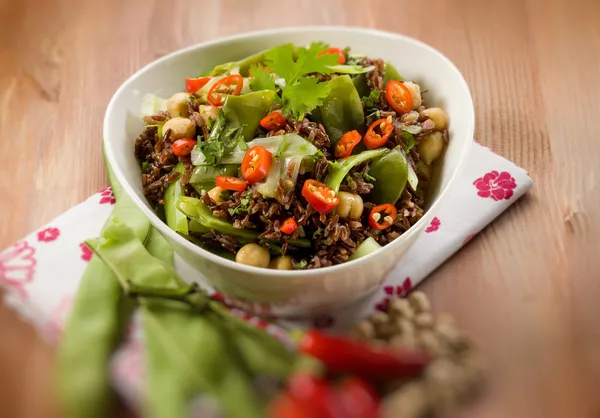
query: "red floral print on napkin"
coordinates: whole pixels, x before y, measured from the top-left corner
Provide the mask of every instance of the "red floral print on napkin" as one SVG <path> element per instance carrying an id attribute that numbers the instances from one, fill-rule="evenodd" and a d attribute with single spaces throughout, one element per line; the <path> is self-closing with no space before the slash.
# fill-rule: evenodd
<path id="1" fill-rule="evenodd" d="M 473 183 L 478 190 L 477 194 L 483 198 L 491 198 L 496 201 L 507 200 L 513 196 L 514 190 L 517 186 L 515 179 L 507 171 L 499 172 L 495 170 L 489 172 L 482 177 L 476 179 Z"/>
<path id="2" fill-rule="evenodd" d="M 382 311 L 386 310 L 390 300 L 393 297 L 403 297 L 407 295 L 411 291 L 412 287 L 412 281 L 408 276 L 401 285 L 393 286 L 389 285 L 384 287 L 383 289 L 386 295 L 383 300 L 376 305 L 376 309 Z"/>
<path id="3" fill-rule="evenodd" d="M 83 261 L 88 262 L 91 260 L 93 253 L 91 249 L 83 242 L 82 241 L 79 245 L 81 252 L 80 257 Z"/>
<path id="4" fill-rule="evenodd" d="M 39 242 L 51 242 L 56 240 L 60 235 L 60 230 L 57 228 L 53 227 L 49 227 L 42 230 L 37 233 L 37 238 Z"/>
<path id="5" fill-rule="evenodd" d="M 32 281 L 35 274 L 37 261 L 34 256 L 36 251 L 28 242 L 24 241 L 14 245 L 4 252 L 0 254 L 0 282 L 18 291 L 23 298 L 28 297 L 23 285 Z"/>
<path id="6" fill-rule="evenodd" d="M 431 220 L 430 224 L 425 231 L 426 233 L 430 233 L 434 232 L 438 230 L 441 224 L 439 218 L 435 217 Z"/>
<path id="7" fill-rule="evenodd" d="M 116 203 L 116 198 L 115 200 L 114 195 L 110 186 L 107 186 L 100 191 L 101 198 L 99 202 L 99 204 L 110 204 L 112 205 Z"/>

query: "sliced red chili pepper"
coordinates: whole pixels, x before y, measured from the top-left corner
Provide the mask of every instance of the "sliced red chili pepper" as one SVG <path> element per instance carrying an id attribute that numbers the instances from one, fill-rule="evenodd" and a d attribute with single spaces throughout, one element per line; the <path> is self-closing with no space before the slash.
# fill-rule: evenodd
<path id="1" fill-rule="evenodd" d="M 373 208 L 370 213 L 368 220 L 370 225 L 373 229 L 380 230 L 386 229 L 393 224 L 396 219 L 397 211 L 395 207 L 391 204 L 383 204 Z"/>
<path id="2" fill-rule="evenodd" d="M 362 137 L 357 130 L 353 130 L 346 133 L 342 136 L 336 145 L 334 153 L 337 158 L 344 158 L 350 156 L 355 146 L 361 141 Z"/>
<path id="3" fill-rule="evenodd" d="M 394 129 L 391 117 L 385 119 L 380 119 L 372 123 L 364 137 L 363 141 L 368 148 L 378 148 L 382 146 L 387 142 L 390 135 Z"/>
<path id="4" fill-rule="evenodd" d="M 318 212 L 323 214 L 327 214 L 334 210 L 340 201 L 335 191 L 328 186 L 313 179 L 309 179 L 305 181 L 302 190 L 302 195 L 313 208 Z"/>
<path id="5" fill-rule="evenodd" d="M 251 184 L 261 181 L 268 173 L 271 167 L 272 161 L 272 153 L 262 146 L 252 146 L 246 153 L 243 159 L 241 167 L 242 171 L 242 175 L 247 182 Z"/>
<path id="6" fill-rule="evenodd" d="M 403 350 L 375 347 L 361 342 L 323 334 L 315 330 L 311 330 L 304 334 L 299 343 L 299 350 L 320 360 L 326 365 L 330 372 L 344 374 L 353 374 L 371 381 L 385 381 L 418 375 L 429 362 L 429 357 L 424 350 Z"/>
<path id="7" fill-rule="evenodd" d="M 338 388 L 340 404 L 340 409 L 344 411 L 346 417 L 359 418 L 375 418 L 379 417 L 379 398 L 375 389 L 366 381 L 354 376 L 343 379 Z"/>
<path id="8" fill-rule="evenodd" d="M 224 103 L 224 95 L 240 95 L 243 85 L 243 77 L 238 74 L 232 74 L 221 79 L 210 88 L 207 98 L 210 103 L 215 106 L 222 106 Z"/>
<path id="9" fill-rule="evenodd" d="M 298 227 L 297 223 L 293 217 L 292 217 L 285 219 L 280 228 L 281 232 L 282 232 L 289 235 L 293 233 L 297 228 Z"/>
<path id="10" fill-rule="evenodd" d="M 248 184 L 247 182 L 236 177 L 230 176 L 217 176 L 215 180 L 216 181 L 216 185 L 222 188 L 227 190 L 238 191 L 240 192 L 245 190 Z"/>
<path id="11" fill-rule="evenodd" d="M 339 56 L 338 60 L 338 64 L 342 65 L 346 63 L 344 52 L 342 49 L 333 47 L 325 50 L 317 54 L 317 56 L 321 56 L 326 54 L 337 55 Z"/>
<path id="12" fill-rule="evenodd" d="M 178 157 L 182 157 L 190 155 L 193 149 L 196 145 L 198 141 L 186 138 L 182 138 L 184 139 L 179 139 L 173 142 L 171 146 L 174 155 Z"/>
<path id="13" fill-rule="evenodd" d="M 271 131 L 281 129 L 287 124 L 286 120 L 280 112 L 273 112 L 261 119 L 260 126 L 267 130 Z"/>
<path id="14" fill-rule="evenodd" d="M 186 91 L 190 93 L 192 93 L 196 92 L 201 89 L 204 85 L 206 85 L 211 78 L 212 77 L 201 77 L 197 78 L 187 78 L 185 79 Z"/>
<path id="15" fill-rule="evenodd" d="M 386 99 L 389 105 L 399 114 L 407 113 L 411 111 L 413 106 L 413 101 L 412 96 L 409 89 L 401 82 L 396 80 L 392 80 L 388 82 L 386 89 Z"/>

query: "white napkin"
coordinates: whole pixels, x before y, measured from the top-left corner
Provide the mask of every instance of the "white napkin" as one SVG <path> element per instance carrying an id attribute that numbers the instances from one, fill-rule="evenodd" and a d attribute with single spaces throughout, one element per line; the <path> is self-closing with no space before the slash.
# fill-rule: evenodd
<path id="1" fill-rule="evenodd" d="M 440 207 L 433 220 L 399 262 L 378 291 L 351 306 L 335 312 L 325 312 L 293 325 L 343 330 L 376 309 L 384 307 L 389 297 L 404 295 L 426 277 L 528 190 L 533 184 L 526 171 L 475 141 L 466 166 L 446 203 Z M 36 327 L 45 339 L 54 344 L 59 340 L 80 278 L 91 257 L 91 251 L 83 244 L 84 240 L 98 235 L 115 202 L 111 189 L 107 187 L 58 217 L 47 225 L 0 253 L 0 285 L 7 289 L 5 302 L 19 312 L 25 319 Z M 135 406 L 140 397 L 142 386 L 142 343 L 139 321 L 134 318 L 127 340 L 115 355 L 112 369 L 113 381 L 118 391 Z M 176 267 L 183 277 L 191 280 L 196 274 L 180 259 L 176 259 Z M 248 317 L 275 334 L 279 331 L 276 324 L 270 325 L 259 319 Z"/>

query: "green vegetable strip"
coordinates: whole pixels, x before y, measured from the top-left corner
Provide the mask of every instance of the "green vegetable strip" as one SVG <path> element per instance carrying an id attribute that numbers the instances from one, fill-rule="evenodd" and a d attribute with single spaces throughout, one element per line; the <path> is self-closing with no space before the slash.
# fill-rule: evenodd
<path id="1" fill-rule="evenodd" d="M 181 176 L 183 176 L 185 172 L 185 168 L 180 161 L 173 170 L 180 173 L 179 179 L 169 185 L 166 189 L 163 196 L 164 202 L 165 218 L 168 226 L 175 231 L 188 236 L 188 222 L 186 216 L 176 209 L 176 204 L 180 198 L 185 195 L 181 181 Z"/>
<path id="2" fill-rule="evenodd" d="M 132 303 L 122 296 L 122 288 L 113 274 L 98 257 L 93 257 L 82 277 L 58 352 L 57 371 L 57 390 L 63 412 L 66 417 L 99 418 L 108 416 L 113 402 L 113 394 L 110 386 L 109 363 L 111 355 L 120 341 L 123 331 L 132 309 Z M 127 220 L 134 229 L 132 233 L 140 240 L 146 240 L 150 226 L 148 220 L 121 191 L 121 187 L 115 180 L 114 175 L 110 169 L 109 174 L 113 187 L 113 192 L 118 200 L 105 227 L 116 217 Z"/>
<path id="3" fill-rule="evenodd" d="M 165 404 L 155 405 L 160 411 L 149 411 L 152 417 L 181 416 L 182 401 L 202 389 L 206 390 L 218 399 L 227 417 L 261 417 L 263 411 L 253 392 L 249 375 L 234 348 L 232 335 L 223 325 L 223 318 L 210 311 L 194 312 L 186 305 L 176 302 L 144 300 L 145 310 L 144 319 L 148 334 L 148 354 L 153 368 L 161 373 L 167 383 L 157 378 L 151 386 L 152 392 L 160 390 L 163 384 L 178 383 L 187 396 Z M 113 271 L 127 291 L 131 284 L 155 288 L 166 289 L 181 287 L 184 282 L 169 264 L 152 256 L 129 227 L 118 220 L 114 220 L 107 228 L 102 238 L 88 242 L 94 251 Z M 163 363 L 170 362 L 177 377 L 165 375 L 169 370 Z M 154 243 L 150 248 L 161 248 Z"/>
<path id="4" fill-rule="evenodd" d="M 213 229 L 221 233 L 230 235 L 236 238 L 242 242 L 255 242 L 259 240 L 260 233 L 256 231 L 247 229 L 240 229 L 236 228 L 231 224 L 222 218 L 215 216 L 209 208 L 199 199 L 190 197 L 182 197 L 177 204 L 178 209 L 192 219 L 197 221 L 206 228 Z M 312 244 L 306 239 L 300 238 L 293 240 L 288 240 L 289 244 L 298 247 L 308 248 Z"/>
<path id="5" fill-rule="evenodd" d="M 327 176 L 324 182 L 335 191 L 338 192 L 342 181 L 352 168 L 359 164 L 366 162 L 381 156 L 389 152 L 385 147 L 381 149 L 371 150 L 362 152 L 359 154 L 342 159 L 337 160 L 330 168 Z"/>

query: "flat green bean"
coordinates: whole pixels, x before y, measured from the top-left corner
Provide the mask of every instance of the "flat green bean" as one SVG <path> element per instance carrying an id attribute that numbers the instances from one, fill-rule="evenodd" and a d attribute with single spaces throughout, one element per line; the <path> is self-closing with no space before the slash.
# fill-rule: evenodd
<path id="1" fill-rule="evenodd" d="M 166 376 L 164 381 L 173 382 L 178 380 L 181 388 L 186 389 L 189 396 L 201 389 L 205 390 L 217 399 L 228 417 L 262 417 L 263 406 L 256 398 L 252 389 L 250 375 L 245 369 L 242 356 L 238 353 L 231 330 L 223 325 L 223 318 L 210 310 L 206 310 L 198 314 L 182 303 L 142 299 L 144 324 L 147 331 L 148 355 L 152 362 L 151 369 L 159 371 L 163 377 L 168 370 L 164 363 L 168 361 L 177 369 L 176 376 Z M 113 272 L 127 292 L 133 285 L 159 289 L 170 289 L 184 286 L 184 282 L 169 263 L 152 256 L 126 224 L 116 219 L 106 229 L 102 237 L 96 240 L 90 240 L 88 244 Z M 179 397 L 155 408 L 161 408 L 161 414 L 149 408 L 150 416 L 180 416 L 182 407 L 181 400 L 186 398 Z M 152 377 L 152 393 L 160 389 L 164 383 Z M 161 246 L 153 244 L 150 248 L 154 251 Z"/>
<path id="2" fill-rule="evenodd" d="M 93 257 L 83 275 L 65 329 L 58 353 L 56 386 L 61 407 L 66 417 L 81 418 L 107 417 L 113 403 L 113 393 L 110 386 L 109 367 L 110 357 L 122 337 L 125 326 L 133 307 L 132 302 L 123 296 L 122 288 L 110 269 L 97 257 Z M 126 220 L 133 227 L 132 232 L 140 241 L 146 240 L 151 225 L 148 220 L 135 206 L 131 200 L 121 194 L 121 187 L 114 179 L 113 173 L 109 169 L 109 177 L 113 183 L 113 193 L 119 198 L 105 226 L 111 223 L 115 217 Z"/>

